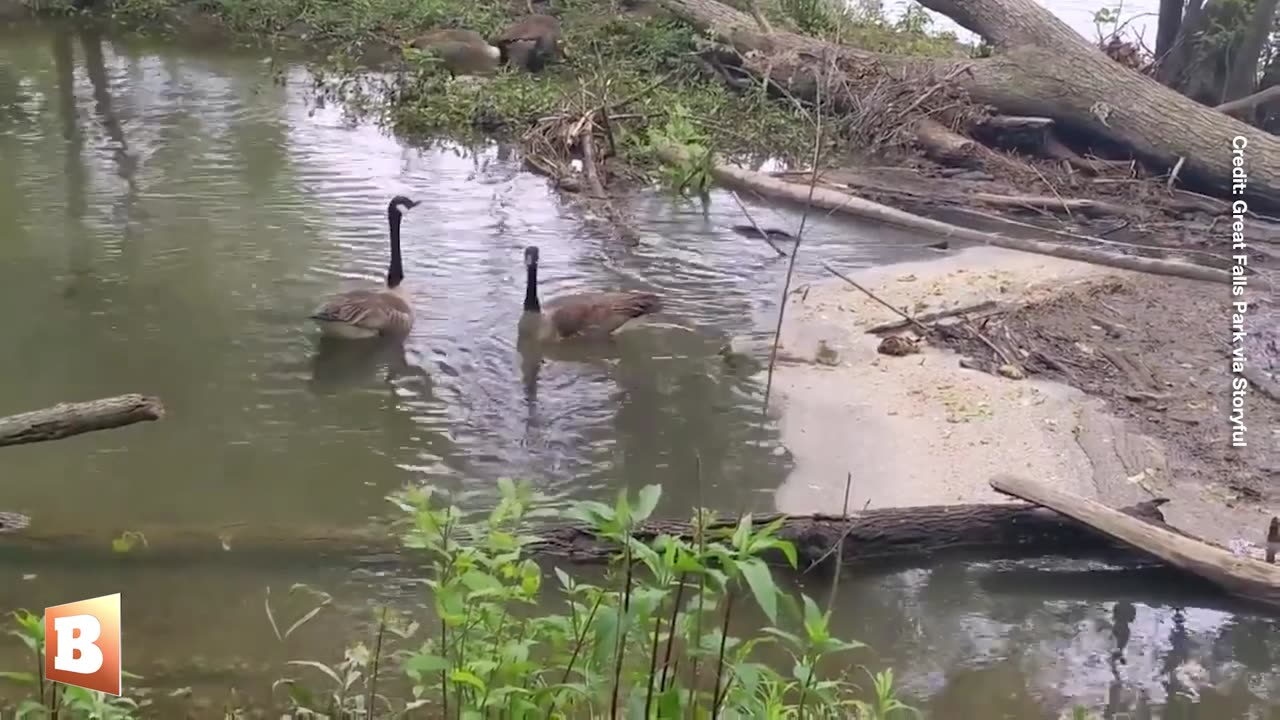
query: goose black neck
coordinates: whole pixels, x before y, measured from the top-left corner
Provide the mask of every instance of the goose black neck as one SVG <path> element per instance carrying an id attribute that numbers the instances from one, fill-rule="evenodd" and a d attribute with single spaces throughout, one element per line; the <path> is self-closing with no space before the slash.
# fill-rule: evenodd
<path id="1" fill-rule="evenodd" d="M 395 288 L 400 285 L 404 277 L 401 255 L 400 233 L 401 219 L 402 215 L 398 208 L 393 205 L 388 211 L 388 216 L 390 232 L 391 257 L 386 279 L 387 288 Z"/>
<path id="2" fill-rule="evenodd" d="M 536 263 L 532 263 L 527 266 L 526 290 L 523 309 L 530 312 L 540 312 L 540 305 L 537 293 L 537 267 Z"/>

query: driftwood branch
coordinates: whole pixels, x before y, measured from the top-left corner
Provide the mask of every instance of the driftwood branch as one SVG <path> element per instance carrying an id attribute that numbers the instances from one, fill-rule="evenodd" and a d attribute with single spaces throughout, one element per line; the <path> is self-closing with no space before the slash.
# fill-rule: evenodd
<path id="1" fill-rule="evenodd" d="M 159 399 L 136 394 L 129 394 L 84 402 L 64 403 L 48 408 L 0 418 L 0 446 L 5 446 L 50 441 L 90 432 L 121 427 L 139 422 L 160 420 L 164 414 L 164 409 Z"/>
<path id="2" fill-rule="evenodd" d="M 994 300 L 986 300 L 974 304 L 921 314 L 909 319 L 905 319 L 881 323 L 866 329 L 865 333 L 878 335 L 903 329 L 917 323 L 929 324 L 941 320 L 961 315 L 979 314 L 997 310 L 999 306 Z"/>
<path id="3" fill-rule="evenodd" d="M 1280 86 L 1273 86 L 1239 99 L 1224 103 L 1213 108 L 1221 112 L 1229 114 L 1244 110 L 1249 110 L 1280 96 Z"/>
<path id="4" fill-rule="evenodd" d="M 812 206 L 831 211 L 836 211 L 896 226 L 1008 249 L 1039 254 L 1133 271 L 1212 282 L 1227 283 L 1231 281 L 1230 272 L 1221 269 L 1183 262 L 1129 256 L 1093 249 L 1061 245 L 979 231 L 924 217 L 825 187 L 817 187 L 812 194 Z M 748 188 L 762 195 L 793 202 L 804 202 L 808 194 L 808 187 L 788 182 L 766 174 L 714 162 L 712 169 L 713 176 L 722 184 Z M 669 161 L 678 161 L 681 152 L 671 147 L 659 148 L 659 155 Z"/>
<path id="5" fill-rule="evenodd" d="M 782 518 L 779 536 L 794 543 L 805 567 L 828 553 L 840 541 L 841 551 L 832 555 L 846 565 L 895 562 L 922 562 L 939 556 L 993 559 L 1046 556 L 1099 557 L 1118 561 L 1145 562 L 1132 551 L 1055 512 L 1020 502 L 873 509 L 849 516 L 754 516 L 756 527 Z M 248 563 L 256 565 L 333 563 L 352 564 L 413 564 L 419 559 L 404 550 L 393 528 L 337 529 L 280 528 L 253 526 L 200 528 L 155 526 L 129 529 L 147 540 L 125 554 L 113 553 L 111 540 L 119 533 L 110 529 L 86 530 L 43 527 L 38 520 L 0 532 L 0 561 L 7 565 L 77 562 L 98 563 L 111 558 L 129 564 Z M 588 563 L 605 561 L 619 548 L 580 526 L 552 526 L 531 529 L 541 540 L 530 549 L 541 555 Z M 633 530 L 636 538 L 649 541 L 663 534 L 691 539 L 694 530 L 688 522 L 650 521 Z M 1148 501 L 1123 510 L 1143 522 L 1166 528 L 1157 501 Z M 713 526 L 731 532 L 738 519 L 725 517 Z"/>
<path id="6" fill-rule="evenodd" d="M 1157 558 L 1174 567 L 1202 578 L 1234 595 L 1275 608 L 1280 608 L 1280 567 L 1242 556 L 1176 532 L 1139 521 L 1124 513 L 1107 507 L 1097 502 L 1053 487 L 1043 482 L 1006 475 L 991 479 L 991 486 L 998 491 L 1057 511 L 1141 552 Z"/>

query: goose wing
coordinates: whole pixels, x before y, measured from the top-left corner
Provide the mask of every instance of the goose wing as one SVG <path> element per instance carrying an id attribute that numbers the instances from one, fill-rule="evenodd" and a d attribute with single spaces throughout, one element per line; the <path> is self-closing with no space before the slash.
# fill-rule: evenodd
<path id="1" fill-rule="evenodd" d="M 556 333 L 563 338 L 581 334 L 611 333 L 632 319 L 655 312 L 660 308 L 659 298 L 652 293 L 629 292 L 602 292 L 598 293 L 585 293 L 559 298 L 550 302 L 545 310 Z"/>
<path id="2" fill-rule="evenodd" d="M 404 327 L 411 314 L 411 309 L 404 299 L 392 293 L 378 290 L 355 290 L 336 295 L 315 310 L 310 317 L 316 320 L 328 322 L 337 322 L 359 327 L 375 330 Z"/>

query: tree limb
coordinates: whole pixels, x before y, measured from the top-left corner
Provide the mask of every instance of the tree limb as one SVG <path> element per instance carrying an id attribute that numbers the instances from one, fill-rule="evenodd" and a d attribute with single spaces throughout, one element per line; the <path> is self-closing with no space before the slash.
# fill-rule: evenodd
<path id="1" fill-rule="evenodd" d="M 0 447 L 14 445 L 50 441 L 90 432 L 120 427 L 140 422 L 160 420 L 164 414 L 164 409 L 159 399 L 136 394 L 129 394 L 84 402 L 64 403 L 48 408 L 0 418 Z"/>

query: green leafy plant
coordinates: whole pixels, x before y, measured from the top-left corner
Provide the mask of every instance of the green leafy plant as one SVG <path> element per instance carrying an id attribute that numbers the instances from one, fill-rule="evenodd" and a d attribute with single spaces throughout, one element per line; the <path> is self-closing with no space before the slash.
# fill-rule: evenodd
<path id="1" fill-rule="evenodd" d="M 726 527 L 704 510 L 695 514 L 693 538 L 660 534 L 643 541 L 635 533 L 658 506 L 661 488 L 649 485 L 633 497 L 621 493 L 613 505 L 582 501 L 561 514 L 543 508 L 528 484 L 502 480 L 498 505 L 482 517 L 472 517 L 431 488 L 409 490 L 391 499 L 407 514 L 404 545 L 429 557 L 428 585 L 435 618 L 418 638 L 415 627 L 395 635 L 409 646 L 391 653 L 413 687 L 403 709 L 427 708 L 442 716 L 473 717 L 550 718 L 623 716 L 645 718 L 685 716 L 739 718 L 804 716 L 886 718 L 905 707 L 892 696 L 892 674 L 877 675 L 875 704 L 853 701 L 854 686 L 821 672 L 822 660 L 862 646 L 831 636 L 828 615 L 804 594 L 797 599 L 779 589 L 763 556 L 771 551 L 795 566 L 795 548 L 777 537 L 780 521 L 757 527 L 749 515 Z M 531 558 L 530 547 L 541 539 L 528 530 L 529 520 L 540 517 L 571 519 L 619 548 L 601 582 L 585 582 L 555 567 L 555 597 L 547 597 L 542 567 Z M 732 620 L 743 600 L 753 602 L 771 625 L 753 638 L 733 637 Z M 372 664 L 365 656 L 348 654 L 342 666 L 318 668 L 340 692 L 350 694 L 352 671 Z M 772 645 L 792 656 L 791 673 L 784 675 L 761 652 Z M 295 681 L 289 682 L 295 705 L 316 705 Z M 552 603 L 564 604 L 563 612 L 547 612 Z M 362 707 L 351 707 L 350 717 L 361 717 Z"/>

